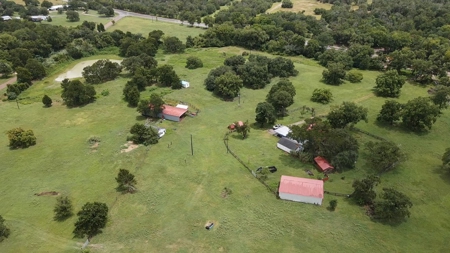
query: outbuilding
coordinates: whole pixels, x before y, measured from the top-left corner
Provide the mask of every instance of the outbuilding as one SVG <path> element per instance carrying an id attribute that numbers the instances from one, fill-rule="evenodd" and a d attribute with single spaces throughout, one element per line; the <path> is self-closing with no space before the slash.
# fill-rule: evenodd
<path id="1" fill-rule="evenodd" d="M 47 9 L 50 11 L 56 11 L 60 9 L 64 9 L 65 6 L 63 5 L 53 5 L 55 6 L 51 6 L 51 7 Z"/>
<path id="2" fill-rule="evenodd" d="M 313 204 L 320 205 L 322 204 L 324 193 L 323 184 L 325 183 L 321 180 L 302 178 L 282 175 L 281 177 L 279 189 L 279 195 L 280 199 Z"/>
<path id="3" fill-rule="evenodd" d="M 190 87 L 190 83 L 186 81 L 183 80 L 182 79 L 181 84 L 183 88 L 186 88 Z"/>
<path id="4" fill-rule="evenodd" d="M 324 173 L 328 173 L 332 172 L 333 169 L 334 171 L 334 167 L 324 158 L 320 156 L 318 156 L 314 158 L 314 160 L 316 164 L 318 169 Z"/>
<path id="5" fill-rule="evenodd" d="M 165 119 L 168 120 L 179 122 L 185 115 L 187 111 L 187 109 L 179 108 L 168 105 L 164 105 L 164 108 L 160 116 Z"/>
<path id="6" fill-rule="evenodd" d="M 2 21 L 8 21 L 13 19 L 9 16 L 1 16 Z"/>
<path id="7" fill-rule="evenodd" d="M 281 138 L 280 138 L 277 144 L 277 148 L 289 153 L 294 152 L 301 152 L 303 149 L 302 145 L 296 141 L 288 138 L 283 137 Z"/>
<path id="8" fill-rule="evenodd" d="M 279 137 L 287 137 L 287 136 L 291 131 L 289 127 L 285 126 L 281 126 L 274 130 L 275 134 Z"/>

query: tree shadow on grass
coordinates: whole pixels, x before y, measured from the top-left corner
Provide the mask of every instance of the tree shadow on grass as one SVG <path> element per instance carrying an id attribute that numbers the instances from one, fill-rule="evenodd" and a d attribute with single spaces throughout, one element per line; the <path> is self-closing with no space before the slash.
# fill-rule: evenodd
<path id="1" fill-rule="evenodd" d="M 240 134 L 236 132 L 233 133 L 229 135 L 229 136 L 233 138 L 233 139 L 240 140 L 246 140 L 244 139 L 243 139 L 242 134 Z M 250 137 L 248 135 L 246 139 Z"/>
<path id="2" fill-rule="evenodd" d="M 137 117 L 136 115 L 136 120 L 139 121 L 143 121 L 147 120 L 148 117 L 142 115 L 138 115 Z"/>
<path id="3" fill-rule="evenodd" d="M 449 171 L 445 169 L 441 166 L 437 166 L 433 168 L 433 173 L 439 175 L 442 180 L 446 183 L 450 185 L 450 171 Z"/>
<path id="4" fill-rule="evenodd" d="M 371 221 L 375 223 L 378 223 L 383 225 L 387 225 L 393 227 L 397 227 L 402 224 L 402 223 L 407 221 L 407 218 L 403 219 L 395 220 L 388 221 L 390 220 L 385 220 L 377 219 L 373 217 L 370 217 Z"/>
<path id="5" fill-rule="evenodd" d="M 253 122 L 249 124 L 252 129 L 257 130 L 266 130 L 272 127 L 272 125 L 266 124 L 265 123 L 262 127 L 259 123 L 255 122 Z"/>
<path id="6" fill-rule="evenodd" d="M 375 125 L 379 127 L 390 131 L 391 132 L 396 132 L 402 134 L 413 134 L 419 136 L 424 136 L 428 135 L 430 131 L 426 130 L 418 131 L 413 131 L 406 128 L 404 124 L 400 123 L 396 123 L 393 125 L 391 125 L 387 123 L 380 122 L 376 120 L 375 123 Z"/>

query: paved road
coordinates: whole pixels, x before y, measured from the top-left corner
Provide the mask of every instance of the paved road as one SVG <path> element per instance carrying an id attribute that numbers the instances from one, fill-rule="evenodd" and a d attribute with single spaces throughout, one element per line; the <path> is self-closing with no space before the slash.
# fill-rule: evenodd
<path id="1" fill-rule="evenodd" d="M 152 16 L 154 15 L 149 15 L 131 12 L 126 11 L 117 9 L 114 9 L 115 13 L 119 14 L 114 19 L 115 22 L 117 22 L 121 19 L 125 17 L 131 16 L 132 17 L 136 17 L 155 20 L 163 22 L 179 24 L 184 24 L 184 22 L 180 21 L 181 20 L 167 18 Z M 208 26 L 203 23 L 194 23 L 194 26 L 204 28 L 208 28 Z M 105 25 L 105 29 L 107 29 L 113 25 L 111 21 Z"/>

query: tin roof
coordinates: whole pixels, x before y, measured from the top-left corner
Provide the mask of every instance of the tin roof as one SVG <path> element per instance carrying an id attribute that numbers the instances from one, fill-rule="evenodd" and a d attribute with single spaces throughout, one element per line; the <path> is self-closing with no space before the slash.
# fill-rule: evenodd
<path id="1" fill-rule="evenodd" d="M 285 193 L 306 196 L 319 198 L 323 198 L 324 193 L 323 186 L 324 184 L 322 180 L 308 179 L 282 175 L 281 177 L 279 189 L 279 193 Z"/>
<path id="2" fill-rule="evenodd" d="M 162 112 L 163 114 L 177 117 L 181 117 L 183 114 L 187 112 L 187 109 L 179 108 L 168 105 L 164 105 L 164 108 Z"/>
<path id="3" fill-rule="evenodd" d="M 335 168 L 324 158 L 320 156 L 318 156 L 314 158 L 314 159 L 316 163 L 322 171 L 329 170 L 331 170 Z"/>

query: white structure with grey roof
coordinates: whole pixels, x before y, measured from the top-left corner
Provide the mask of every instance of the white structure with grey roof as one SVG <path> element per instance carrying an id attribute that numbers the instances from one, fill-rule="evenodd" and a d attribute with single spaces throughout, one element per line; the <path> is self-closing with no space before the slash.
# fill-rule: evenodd
<path id="1" fill-rule="evenodd" d="M 291 131 L 289 127 L 285 126 L 282 126 L 278 128 L 273 131 L 275 132 L 277 136 L 282 137 L 287 137 L 287 136 Z"/>
<path id="2" fill-rule="evenodd" d="M 303 151 L 303 145 L 300 143 L 294 140 L 287 138 L 281 137 L 277 144 L 277 148 L 289 153 L 294 152 L 299 152 Z"/>

